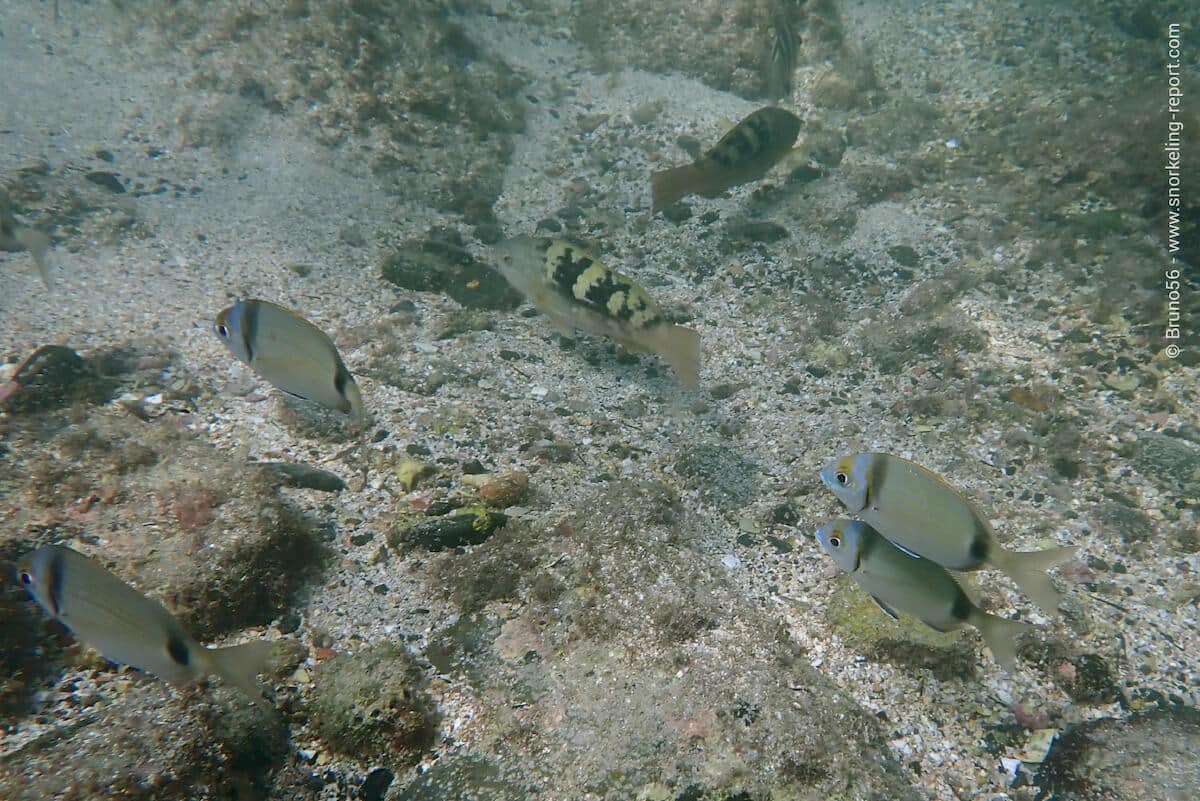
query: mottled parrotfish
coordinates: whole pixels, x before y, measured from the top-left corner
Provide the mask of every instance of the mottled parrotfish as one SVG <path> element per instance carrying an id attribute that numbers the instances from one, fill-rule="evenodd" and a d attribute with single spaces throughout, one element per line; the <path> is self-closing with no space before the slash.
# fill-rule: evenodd
<path id="1" fill-rule="evenodd" d="M 207 648 L 196 642 L 161 604 L 143 595 L 94 560 L 65 546 L 47 545 L 28 553 L 18 565 L 19 581 L 40 605 L 75 634 L 78 639 L 114 663 L 129 665 L 180 687 L 214 674 L 245 692 L 257 703 L 263 703 L 262 689 L 255 677 L 268 671 L 271 654 L 271 644 L 260 640 L 223 648 Z"/>
<path id="2" fill-rule="evenodd" d="M 872 598 L 884 612 L 895 618 L 897 610 L 911 614 L 938 631 L 952 631 L 967 623 L 979 630 L 998 663 L 1010 672 L 1015 668 L 1016 638 L 1030 624 L 1004 619 L 984 612 L 977 607 L 946 569 L 927 559 L 917 557 L 895 546 L 867 523 L 840 518 L 818 529 L 815 536 L 822 547 Z"/>
<path id="3" fill-rule="evenodd" d="M 765 107 L 750 114 L 732 129 L 712 148 L 691 164 L 651 173 L 653 211 L 657 211 L 673 204 L 688 194 L 698 194 L 705 197 L 716 197 L 729 188 L 762 178 L 779 161 L 787 154 L 796 141 L 802 121 L 792 113 L 776 107 Z"/>
<path id="4" fill-rule="evenodd" d="M 296 313 L 269 301 L 244 299 L 221 311 L 216 317 L 214 330 L 234 356 L 248 365 L 261 377 L 288 394 L 332 408 L 357 418 L 363 415 L 363 403 L 360 391 L 331 339 L 320 329 Z"/>
<path id="5" fill-rule="evenodd" d="M 585 249 L 560 240 L 521 236 L 497 244 L 499 269 L 509 282 L 547 316 L 563 335 L 569 336 L 576 328 L 595 334 L 612 337 L 628 350 L 653 352 L 669 363 L 686 387 L 697 388 L 701 356 L 700 335 L 692 329 L 667 322 L 658 307 L 642 288 L 625 275 L 608 267 Z"/>
<path id="6" fill-rule="evenodd" d="M 48 260 L 48 254 L 52 244 L 49 236 L 42 232 L 19 224 L 13 214 L 11 200 L 6 191 L 0 187 L 0 250 L 11 252 L 29 251 L 33 259 L 43 283 L 48 287 L 50 286 L 50 268 Z"/>
<path id="7" fill-rule="evenodd" d="M 820 473 L 821 479 L 850 512 L 866 522 L 897 546 L 951 570 L 975 571 L 989 564 L 1009 575 L 1028 596 L 1049 615 L 1056 615 L 1060 597 L 1045 570 L 1075 555 L 1077 547 L 1062 547 L 1033 552 L 1017 552 L 1006 550 L 997 543 L 990 523 L 980 510 L 940 477 L 920 465 L 892 455 L 880 453 L 859 453 L 844 456 L 824 467 Z"/>

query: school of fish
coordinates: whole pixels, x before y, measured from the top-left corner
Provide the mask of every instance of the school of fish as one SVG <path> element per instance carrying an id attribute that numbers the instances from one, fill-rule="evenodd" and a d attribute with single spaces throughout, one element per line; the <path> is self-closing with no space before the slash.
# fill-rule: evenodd
<path id="1" fill-rule="evenodd" d="M 1010 641 L 1021 627 L 1005 626 L 976 609 L 946 570 L 975 571 L 989 565 L 1004 571 L 1048 616 L 1057 616 L 1060 597 L 1045 570 L 1074 556 L 1076 547 L 1061 547 L 1031 552 L 1011 552 L 998 544 L 988 519 L 964 495 L 933 472 L 910 461 L 885 453 L 855 453 L 840 457 L 820 469 L 820 480 L 858 521 L 839 520 L 817 530 L 817 541 L 886 612 L 893 609 L 909 612 L 936 629 L 947 630 L 967 622 L 980 630 L 998 662 L 1011 671 L 1016 648 Z"/>
<path id="2" fill-rule="evenodd" d="M 820 479 L 858 520 L 839 518 L 816 530 L 819 546 L 890 615 L 909 613 L 939 631 L 970 625 L 979 630 L 998 663 L 1010 671 L 1016 666 L 1015 637 L 1029 625 L 982 612 L 948 571 L 973 571 L 989 565 L 1006 573 L 1044 612 L 1056 614 L 1059 596 L 1044 571 L 1074 554 L 1072 547 L 1023 554 L 1000 547 L 986 517 L 955 488 L 917 464 L 883 453 L 856 453 L 839 458 L 820 470 Z M 110 661 L 140 669 L 176 686 L 214 675 L 243 690 L 255 703 L 262 703 L 262 688 L 256 677 L 267 668 L 269 649 L 263 640 L 225 648 L 206 648 L 194 640 L 163 605 L 139 592 L 96 560 L 62 545 L 45 545 L 27 554 L 18 566 L 19 582 L 48 614 Z M 703 357 L 699 332 L 672 322 L 634 279 L 606 265 L 589 247 L 559 239 L 517 235 L 495 246 L 496 269 L 566 337 L 578 330 L 613 339 L 627 350 L 654 353 L 670 365 L 685 388 L 698 388 Z M 281 392 L 361 420 L 369 417 L 361 390 L 330 336 L 300 313 L 265 299 L 245 298 L 216 313 L 212 330 L 232 355 Z M 658 211 L 691 194 L 714 198 L 733 187 L 763 178 L 792 148 L 802 124 L 793 113 L 770 105 L 747 116 L 695 162 L 651 174 L 652 211 Z M 30 251 L 44 281 L 49 285 L 49 236 L 17 223 L 7 196 L 0 191 L 0 249 Z M 786 16 L 775 16 L 769 92 L 776 100 L 788 94 L 796 40 Z"/>

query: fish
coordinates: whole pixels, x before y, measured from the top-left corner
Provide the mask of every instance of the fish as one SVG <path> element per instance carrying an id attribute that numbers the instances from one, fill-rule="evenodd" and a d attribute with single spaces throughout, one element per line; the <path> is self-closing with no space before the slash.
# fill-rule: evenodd
<path id="1" fill-rule="evenodd" d="M 949 632 L 968 624 L 979 630 L 998 664 L 1011 673 L 1015 668 L 1016 636 L 1033 627 L 1027 623 L 1005 619 L 981 611 L 946 569 L 930 560 L 915 556 L 897 547 L 865 522 L 839 518 L 818 529 L 815 536 L 821 546 L 834 560 L 875 602 L 889 616 L 898 619 L 898 610 L 913 615 L 935 630 Z"/>
<path id="2" fill-rule="evenodd" d="M 848 512 L 862 519 L 899 547 L 951 570 L 972 572 L 990 564 L 1006 573 L 1039 607 L 1052 616 L 1056 616 L 1061 598 L 1046 572 L 1049 568 L 1074 556 L 1077 551 L 1076 545 L 1031 552 L 1008 551 L 997 543 L 993 530 L 985 515 L 958 491 L 939 476 L 916 463 L 884 453 L 858 453 L 844 456 L 826 465 L 820 472 L 821 480 L 847 508 Z"/>
<path id="3" fill-rule="evenodd" d="M 604 264 L 585 248 L 558 239 L 518 236 L 497 244 L 498 268 L 512 286 L 549 317 L 557 329 L 567 337 L 576 329 L 613 338 L 629 351 L 653 352 L 670 364 L 683 384 L 690 388 L 698 387 L 701 356 L 700 335 L 692 329 L 667 322 L 660 309 L 641 287 L 628 277 Z"/>
<path id="4" fill-rule="evenodd" d="M 48 256 L 52 243 L 50 237 L 42 232 L 18 223 L 13 212 L 11 199 L 4 189 L 0 187 L 0 250 L 11 252 L 29 251 L 42 281 L 47 288 L 51 286 L 49 260 Z"/>
<path id="5" fill-rule="evenodd" d="M 751 113 L 723 136 L 717 144 L 692 163 L 651 174 L 652 205 L 654 212 L 670 206 L 688 194 L 698 194 L 705 197 L 716 197 L 729 188 L 760 179 L 792 149 L 802 125 L 800 118 L 787 111 L 771 105 Z"/>
<path id="6" fill-rule="evenodd" d="M 310 322 L 287 308 L 265 300 L 244 299 L 223 310 L 216 317 L 214 331 L 236 358 L 250 366 L 258 375 L 285 393 L 335 409 L 356 418 L 362 418 L 364 408 L 360 390 L 329 336 Z"/>
<path id="7" fill-rule="evenodd" d="M 796 49 L 799 42 L 794 29 L 789 0 L 777 0 L 772 16 L 771 26 L 773 31 L 772 42 L 766 67 L 767 87 L 767 96 L 769 101 L 774 103 L 785 97 L 790 96 L 792 89 L 792 80 L 796 59 Z"/>
<path id="8" fill-rule="evenodd" d="M 107 660 L 145 671 L 175 686 L 185 686 L 213 674 L 246 693 L 255 703 L 263 703 L 262 690 L 256 674 L 268 672 L 272 649 L 270 643 L 260 640 L 222 648 L 206 648 L 195 641 L 164 606 L 134 589 L 96 561 L 66 546 L 47 545 L 30 552 L 18 564 L 18 580 L 41 607 L 72 631 L 79 640 L 97 650 Z"/>

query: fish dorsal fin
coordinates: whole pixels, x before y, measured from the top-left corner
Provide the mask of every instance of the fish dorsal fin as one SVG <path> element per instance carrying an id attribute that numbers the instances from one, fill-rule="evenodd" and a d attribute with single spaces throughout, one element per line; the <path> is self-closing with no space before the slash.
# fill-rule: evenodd
<path id="1" fill-rule="evenodd" d="M 895 611 L 876 596 L 872 595 L 871 598 L 881 611 L 894 620 L 898 621 L 899 619 L 898 615 Z"/>

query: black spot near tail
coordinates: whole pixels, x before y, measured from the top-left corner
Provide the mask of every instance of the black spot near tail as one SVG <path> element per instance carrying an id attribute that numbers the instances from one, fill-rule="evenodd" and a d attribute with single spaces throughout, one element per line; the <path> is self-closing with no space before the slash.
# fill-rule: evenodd
<path id="1" fill-rule="evenodd" d="M 965 622 L 969 617 L 973 608 L 973 604 L 965 593 L 960 588 L 955 599 L 951 614 L 954 619 Z"/>
<path id="2" fill-rule="evenodd" d="M 977 521 L 975 530 L 971 544 L 969 553 L 974 565 L 982 564 L 987 561 L 990 556 L 991 545 L 991 540 L 990 533 Z"/>
<path id="3" fill-rule="evenodd" d="M 345 398 L 346 396 L 346 389 L 351 380 L 351 377 L 347 369 L 343 365 L 339 365 L 334 377 L 334 387 L 339 396 Z"/>
<path id="4" fill-rule="evenodd" d="M 172 660 L 178 664 L 185 667 L 190 664 L 190 652 L 187 643 L 185 642 L 176 635 L 172 635 L 169 639 L 167 645 L 167 651 Z"/>

